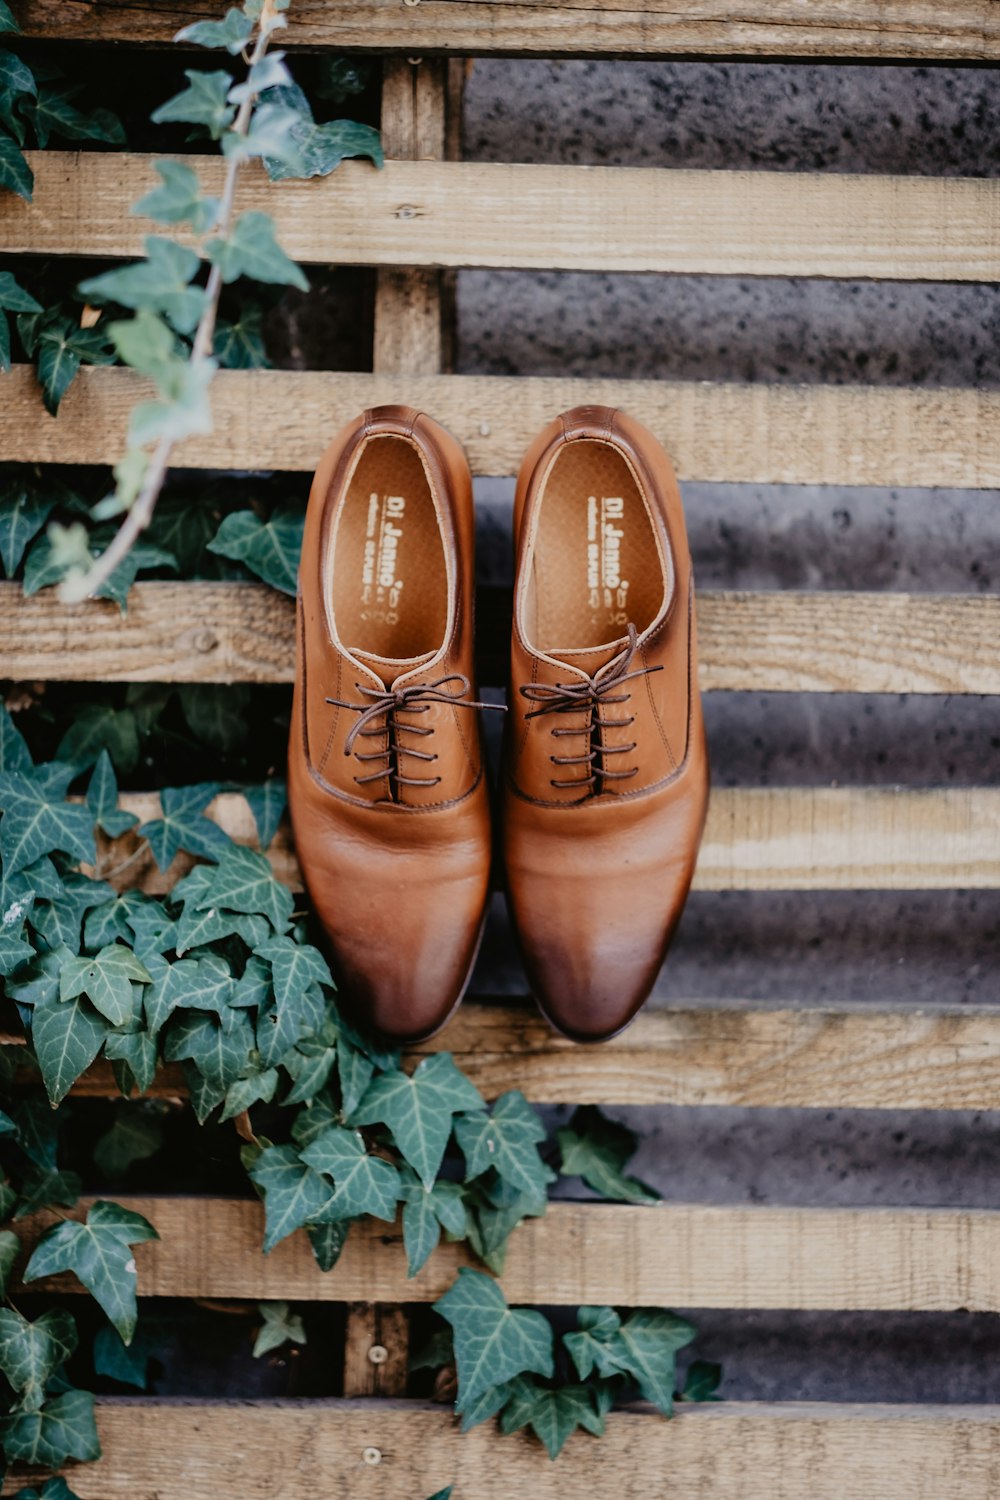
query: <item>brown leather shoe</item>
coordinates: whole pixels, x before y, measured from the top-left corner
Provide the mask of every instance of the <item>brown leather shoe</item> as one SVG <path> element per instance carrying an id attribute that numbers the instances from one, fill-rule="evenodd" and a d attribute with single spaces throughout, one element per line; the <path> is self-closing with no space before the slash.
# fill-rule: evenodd
<path id="1" fill-rule="evenodd" d="M 708 765 L 697 677 L 693 584 L 682 505 L 670 461 L 650 432 L 618 410 L 579 406 L 551 423 L 534 442 L 521 467 L 515 509 L 516 575 L 504 784 L 504 845 L 510 906 L 534 994 L 553 1027 L 576 1040 L 601 1041 L 629 1024 L 651 990 L 687 897 L 707 807 Z"/>
<path id="2" fill-rule="evenodd" d="M 308 508 L 299 577 L 296 677 L 289 754 L 289 799 L 298 857 L 315 910 L 328 936 L 337 975 L 360 1020 L 396 1041 L 422 1039 L 440 1027 L 460 1000 L 475 958 L 487 900 L 491 850 L 488 800 L 473 684 L 474 520 L 469 466 L 456 440 L 430 418 L 405 406 L 374 408 L 338 434 L 316 472 Z"/>

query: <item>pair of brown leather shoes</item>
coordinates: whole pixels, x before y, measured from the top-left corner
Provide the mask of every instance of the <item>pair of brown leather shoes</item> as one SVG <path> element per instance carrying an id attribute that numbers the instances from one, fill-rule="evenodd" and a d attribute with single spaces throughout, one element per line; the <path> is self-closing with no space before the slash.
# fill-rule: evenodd
<path id="1" fill-rule="evenodd" d="M 552 422 L 535 441 L 521 467 L 515 509 L 516 579 L 502 795 L 503 853 L 511 912 L 534 993 L 552 1026 L 578 1040 L 601 1041 L 629 1023 L 649 994 L 687 896 L 707 805 L 708 766 L 697 681 L 693 587 L 682 505 L 669 460 L 650 432 L 618 410 L 580 406 Z M 309 501 L 299 579 L 296 680 L 289 754 L 289 799 L 300 865 L 344 990 L 360 1019 L 393 1040 L 423 1039 L 441 1026 L 462 997 L 478 950 L 489 891 L 490 815 L 473 666 L 474 524 L 470 470 L 459 444 L 431 418 L 408 407 L 388 406 L 370 411 L 338 434 L 316 473 Z"/>

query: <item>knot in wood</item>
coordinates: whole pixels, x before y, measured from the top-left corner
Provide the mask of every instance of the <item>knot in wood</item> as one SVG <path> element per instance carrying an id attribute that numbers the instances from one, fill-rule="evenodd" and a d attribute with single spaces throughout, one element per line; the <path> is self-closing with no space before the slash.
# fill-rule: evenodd
<path id="1" fill-rule="evenodd" d="M 200 653 L 206 654 L 218 647 L 218 636 L 209 628 L 204 628 L 196 631 L 192 642 L 194 649 Z"/>

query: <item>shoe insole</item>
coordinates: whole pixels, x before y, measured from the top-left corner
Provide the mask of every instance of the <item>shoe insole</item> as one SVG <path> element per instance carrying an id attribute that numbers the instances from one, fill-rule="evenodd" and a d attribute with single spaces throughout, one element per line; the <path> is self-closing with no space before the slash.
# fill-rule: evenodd
<path id="1" fill-rule="evenodd" d="M 418 451 L 406 438 L 378 434 L 368 440 L 354 472 L 337 523 L 328 567 L 327 584 L 338 638 L 348 649 L 399 662 L 435 653 L 442 644 L 447 623 L 447 572 L 440 528 L 432 494 Z"/>
<path id="2" fill-rule="evenodd" d="M 640 633 L 655 619 L 664 601 L 663 568 L 651 519 L 635 478 L 619 450 L 597 439 L 580 439 L 561 447 L 546 477 L 539 504 L 524 618 L 534 646 L 548 653 L 597 647 L 622 638 L 630 621 Z"/>

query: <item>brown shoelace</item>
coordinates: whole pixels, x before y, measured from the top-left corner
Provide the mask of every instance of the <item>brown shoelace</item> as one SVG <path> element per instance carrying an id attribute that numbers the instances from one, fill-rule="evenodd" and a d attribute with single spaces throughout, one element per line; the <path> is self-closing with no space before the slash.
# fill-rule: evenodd
<path id="1" fill-rule="evenodd" d="M 388 777 L 391 785 L 425 787 L 440 784 L 441 776 L 405 776 L 399 764 L 403 756 L 430 763 L 439 759 L 438 754 L 408 746 L 399 740 L 400 733 L 406 733 L 426 737 L 435 733 L 432 727 L 398 722 L 397 715 L 400 710 L 416 714 L 428 712 L 435 703 L 444 703 L 454 707 L 505 711 L 504 705 L 474 701 L 467 696 L 471 691 L 471 682 L 464 675 L 456 673 L 443 676 L 431 682 L 409 684 L 401 688 L 373 688 L 357 682 L 354 686 L 369 702 L 359 704 L 327 697 L 326 703 L 356 712 L 359 716 L 346 737 L 344 748 L 345 755 L 355 754 L 360 762 L 378 761 L 384 763 L 369 774 L 354 777 L 356 784 L 363 785 Z M 381 750 L 360 753 L 353 748 L 358 738 L 381 737 L 386 735 L 389 741 Z M 375 728 L 375 722 L 384 716 L 384 723 Z M 448 690 L 447 684 L 458 684 L 454 691 Z"/>
<path id="2" fill-rule="evenodd" d="M 606 718 L 601 715 L 601 704 L 623 704 L 629 701 L 631 693 L 618 691 L 625 683 L 661 670 L 662 666 L 643 666 L 629 670 L 638 649 L 638 634 L 634 624 L 629 623 L 627 647 L 595 675 L 578 682 L 547 684 L 525 684 L 518 690 L 524 698 L 542 705 L 524 716 L 527 720 L 551 713 L 575 713 L 585 710 L 589 713 L 588 723 L 578 727 L 555 727 L 550 731 L 554 737 L 587 735 L 588 752 L 573 756 L 551 755 L 551 762 L 558 767 L 584 765 L 590 767 L 588 776 L 568 779 L 552 779 L 550 784 L 557 789 L 586 788 L 592 790 L 608 781 L 629 779 L 638 773 L 638 765 L 625 769 L 610 769 L 606 763 L 606 757 L 630 753 L 636 749 L 637 742 L 611 746 L 602 743 L 605 728 L 626 728 L 635 722 L 635 715 L 619 718 Z"/>

